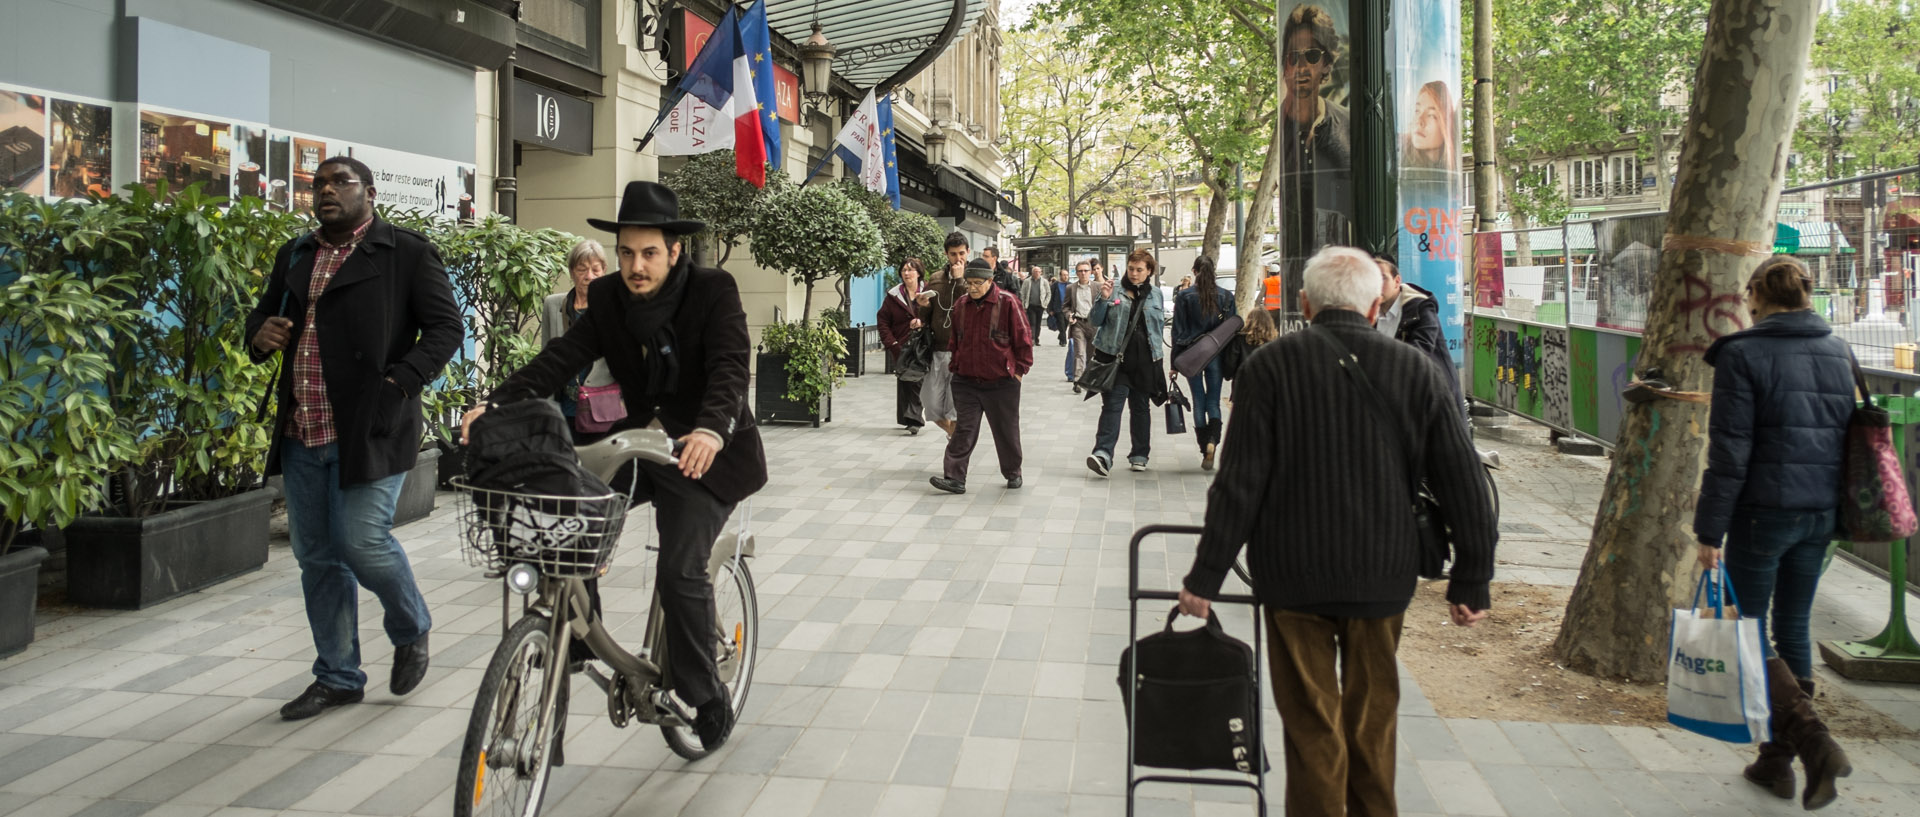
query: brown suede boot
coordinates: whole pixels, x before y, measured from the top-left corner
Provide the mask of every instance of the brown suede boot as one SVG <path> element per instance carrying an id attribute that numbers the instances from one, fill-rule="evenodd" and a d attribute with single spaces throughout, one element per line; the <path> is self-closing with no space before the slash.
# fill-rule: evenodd
<path id="1" fill-rule="evenodd" d="M 1793 799 L 1796 787 L 1796 779 L 1792 764 L 1795 756 L 1794 747 L 1777 740 L 1759 744 L 1759 757 L 1744 769 L 1743 776 L 1751 782 L 1768 789 L 1774 796 L 1784 799 Z M 1778 717 L 1771 719 L 1775 736 L 1779 734 Z"/>
<path id="2" fill-rule="evenodd" d="M 1832 739 L 1827 728 L 1813 712 L 1811 694 L 1812 682 L 1795 678 L 1784 660 L 1777 657 L 1767 660 L 1767 674 L 1770 704 L 1780 727 L 1775 737 L 1793 749 L 1801 761 L 1806 778 L 1802 799 L 1804 810 L 1815 810 L 1830 804 L 1837 796 L 1835 780 L 1851 775 L 1851 765 L 1845 753 Z"/>

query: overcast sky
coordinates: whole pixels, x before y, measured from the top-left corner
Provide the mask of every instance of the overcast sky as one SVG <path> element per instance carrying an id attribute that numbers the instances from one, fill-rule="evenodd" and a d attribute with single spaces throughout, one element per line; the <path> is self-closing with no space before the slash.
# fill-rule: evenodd
<path id="1" fill-rule="evenodd" d="M 1000 18 L 1002 29 L 1009 29 L 1015 28 L 1025 23 L 1030 14 L 1031 8 L 1036 0 L 1002 0 L 1000 7 Z"/>

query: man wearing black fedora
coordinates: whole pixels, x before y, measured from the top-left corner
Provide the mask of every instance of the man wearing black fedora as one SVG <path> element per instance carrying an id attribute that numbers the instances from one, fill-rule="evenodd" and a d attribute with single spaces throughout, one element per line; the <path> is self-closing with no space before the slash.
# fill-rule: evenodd
<path id="1" fill-rule="evenodd" d="M 666 645 L 678 696 L 699 711 L 694 728 L 707 749 L 717 748 L 729 735 L 734 717 L 726 690 L 716 675 L 713 588 L 705 570 L 711 550 L 736 504 L 765 485 L 768 477 L 761 440 L 748 401 L 750 340 L 737 284 L 724 270 L 693 266 L 681 238 L 704 229 L 703 222 L 681 219 L 676 194 L 658 183 L 637 181 L 627 184 L 616 220 L 587 219 L 590 226 L 616 234 L 615 252 L 620 272 L 591 282 L 586 313 L 464 418 L 466 427 L 489 406 L 551 395 L 582 369 L 602 357 L 619 385 L 628 414 L 612 431 L 656 425 L 686 444 L 676 467 L 637 462 L 610 483 L 622 491 L 631 485 L 634 503 L 653 501 L 660 546 L 657 583 L 665 616 Z"/>

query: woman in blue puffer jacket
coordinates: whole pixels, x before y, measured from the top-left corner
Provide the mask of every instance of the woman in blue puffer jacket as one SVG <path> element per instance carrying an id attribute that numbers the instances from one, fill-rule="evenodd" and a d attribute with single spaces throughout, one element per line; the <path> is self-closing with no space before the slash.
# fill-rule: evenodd
<path id="1" fill-rule="evenodd" d="M 1715 370 L 1709 430 L 1709 455 L 1694 519 L 1700 565 L 1710 569 L 1723 557 L 1744 616 L 1760 619 L 1772 716 L 1772 740 L 1759 746 L 1759 759 L 1745 769 L 1745 777 L 1783 798 L 1792 798 L 1795 784 L 1792 762 L 1797 754 L 1807 776 L 1803 807 L 1817 809 L 1835 799 L 1834 779 L 1851 773 L 1849 761 L 1811 709 L 1813 687 L 1809 624 L 1811 608 L 1841 499 L 1842 459 L 1848 419 L 1856 404 L 1850 349 L 1811 308 L 1811 280 L 1803 264 L 1789 256 L 1775 256 L 1762 263 L 1749 280 L 1745 302 L 1756 323 L 1750 328 L 1716 340 L 1704 358 Z"/>

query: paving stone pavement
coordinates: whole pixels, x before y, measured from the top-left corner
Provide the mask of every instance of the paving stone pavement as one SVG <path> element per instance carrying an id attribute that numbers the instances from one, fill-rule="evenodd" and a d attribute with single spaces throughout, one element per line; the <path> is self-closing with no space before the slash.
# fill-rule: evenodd
<path id="1" fill-rule="evenodd" d="M 874 373 L 836 392 L 833 421 L 818 429 L 781 425 L 766 430 L 773 482 L 750 504 L 762 622 L 760 662 L 742 724 L 724 750 L 695 764 L 673 757 L 653 728 L 614 729 L 585 681 L 575 688 L 565 767 L 555 771 L 546 813 L 568 817 L 663 815 L 862 817 L 866 815 L 1121 815 L 1126 735 L 1114 669 L 1128 635 L 1127 536 L 1144 523 L 1197 524 L 1207 484 L 1189 435 L 1169 438 L 1156 427 L 1151 470 L 1095 477 L 1084 468 L 1097 407 L 1072 395 L 1059 373 L 1063 350 L 1049 342 L 1022 395 L 1026 487 L 1005 490 L 983 439 L 967 495 L 937 494 L 925 481 L 938 470 L 943 442 L 935 428 L 911 438 L 890 426 L 893 379 Z M 472 695 L 502 626 L 498 587 L 459 559 L 450 494 L 431 518 L 398 529 L 435 618 L 433 669 L 418 690 L 398 700 L 384 690 L 392 650 L 378 631 L 379 606 L 367 598 L 361 618 L 370 685 L 366 702 L 295 724 L 278 720 L 277 708 L 307 684 L 312 655 L 295 563 L 281 540 L 265 569 L 141 612 L 67 611 L 42 615 L 37 642 L 0 666 L 0 813 L 24 817 L 225 817 L 445 815 Z M 1738 779 L 1748 752 L 1672 729 L 1440 719 L 1411 678 L 1403 678 L 1398 787 L 1403 815 L 1788 815 L 1800 810 Z M 1540 438 L 1502 434 L 1504 516 L 1500 579 L 1570 585 L 1577 575 L 1605 462 L 1553 454 Z M 1827 815 L 1920 814 L 1920 741 L 1851 742 L 1856 771 Z M 1883 580 L 1837 561 L 1816 608 L 1817 637 L 1857 637 L 1878 631 L 1889 605 Z M 645 571 L 631 567 L 649 525 L 636 523 L 604 591 L 608 619 L 625 643 L 637 642 L 649 598 Z M 1212 817 L 1253 813 L 1244 794 L 1209 787 L 1143 786 L 1140 814 Z M 1920 689 L 1844 682 L 1822 669 L 1822 676 L 1909 726 L 1920 728 Z M 1149 539 L 1140 563 L 1145 582 L 1171 588 L 1191 560 L 1192 538 Z M 1224 614 L 1230 632 L 1252 637 L 1245 609 Z M 1269 755 L 1279 767 L 1278 720 L 1268 704 Z M 1161 626 L 1165 608 L 1149 604 L 1140 626 Z M 1410 615 L 1444 619 L 1444 610 L 1415 608 Z"/>

